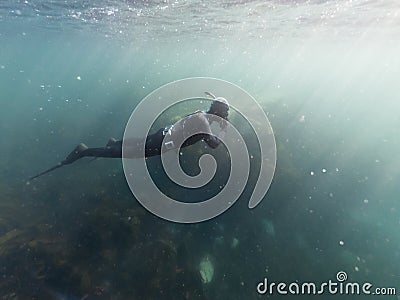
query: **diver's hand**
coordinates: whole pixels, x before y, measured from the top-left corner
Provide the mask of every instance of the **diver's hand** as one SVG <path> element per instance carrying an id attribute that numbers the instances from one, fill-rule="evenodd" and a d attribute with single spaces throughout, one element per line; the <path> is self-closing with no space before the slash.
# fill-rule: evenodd
<path id="1" fill-rule="evenodd" d="M 219 121 L 219 125 L 222 131 L 226 131 L 226 129 L 228 125 L 228 121 L 223 119 L 222 119 Z"/>
<path id="2" fill-rule="evenodd" d="M 224 120 L 221 120 L 219 123 L 221 131 L 219 132 L 218 137 L 221 141 L 225 136 L 227 131 L 228 121 Z"/>

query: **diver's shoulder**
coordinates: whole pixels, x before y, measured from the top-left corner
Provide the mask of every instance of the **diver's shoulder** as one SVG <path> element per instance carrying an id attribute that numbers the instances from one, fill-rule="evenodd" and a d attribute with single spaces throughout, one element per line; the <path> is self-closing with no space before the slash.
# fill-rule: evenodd
<path id="1" fill-rule="evenodd" d="M 208 121 L 206 112 L 199 110 L 197 111 L 196 111 L 187 116 L 186 117 L 185 123 L 186 125 L 191 124 L 194 126 L 201 128 L 207 125 L 208 125 Z"/>
<path id="2" fill-rule="evenodd" d="M 192 113 L 195 115 L 205 115 L 206 113 L 206 112 L 202 110 L 198 110 Z"/>
<path id="3" fill-rule="evenodd" d="M 207 115 L 205 111 L 199 110 L 193 113 L 195 117 L 196 117 L 200 120 L 205 122 L 206 120 L 208 123 L 207 116 Z"/>
<path id="4" fill-rule="evenodd" d="M 199 118 L 199 119 L 206 118 L 206 112 L 201 110 L 198 110 L 190 114 L 185 116 L 185 118 L 190 118 L 194 119 Z"/>

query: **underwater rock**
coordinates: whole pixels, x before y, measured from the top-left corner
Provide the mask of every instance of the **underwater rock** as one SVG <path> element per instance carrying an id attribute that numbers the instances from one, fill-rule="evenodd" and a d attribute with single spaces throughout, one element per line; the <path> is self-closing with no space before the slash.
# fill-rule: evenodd
<path id="1" fill-rule="evenodd" d="M 214 274 L 214 267 L 208 255 L 206 255 L 201 261 L 199 265 L 199 269 L 202 281 L 205 284 L 209 283 L 212 281 Z"/>

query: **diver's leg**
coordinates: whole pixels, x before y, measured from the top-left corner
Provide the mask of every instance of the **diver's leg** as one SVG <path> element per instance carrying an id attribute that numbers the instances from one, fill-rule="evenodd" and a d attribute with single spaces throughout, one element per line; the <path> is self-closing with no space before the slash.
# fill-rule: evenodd
<path id="1" fill-rule="evenodd" d="M 111 137 L 105 147 L 93 148 L 89 148 L 84 144 L 79 144 L 67 157 L 61 164 L 70 164 L 79 159 L 83 157 L 91 157 L 118 158 L 122 158 L 122 141 L 118 141 Z M 147 136 L 145 144 L 145 157 L 149 157 L 159 155 L 161 154 L 161 149 L 162 143 L 164 136 L 164 128 L 161 128 L 155 133 L 151 135 Z M 142 139 L 131 138 L 125 141 L 127 149 L 127 157 L 138 157 L 143 156 L 142 151 L 142 146 L 140 146 Z"/>
<path id="2" fill-rule="evenodd" d="M 155 133 L 151 135 L 147 136 L 146 140 L 145 149 L 145 157 L 148 157 L 160 155 L 161 153 L 162 142 L 164 138 L 164 133 L 163 135 L 164 128 L 161 128 Z"/>
<path id="3" fill-rule="evenodd" d="M 108 143 L 106 147 L 93 148 L 89 148 L 83 143 L 78 145 L 62 162 L 63 165 L 70 164 L 83 157 L 97 157 L 118 158 L 122 158 L 122 144 L 117 141 L 111 146 L 109 146 L 110 142 Z"/>
<path id="4" fill-rule="evenodd" d="M 68 155 L 67 156 L 61 163 L 63 165 L 70 164 L 81 158 L 84 151 L 86 151 L 88 148 L 85 144 L 81 143 Z"/>
<path id="5" fill-rule="evenodd" d="M 82 152 L 81 157 L 94 157 L 115 158 L 122 158 L 122 148 L 119 144 L 114 146 L 110 146 L 95 148 L 90 148 L 86 149 Z"/>
<path id="6" fill-rule="evenodd" d="M 112 147 L 117 146 L 122 147 L 122 141 L 119 141 L 114 138 L 111 137 L 108 141 L 106 145 L 106 147 Z"/>
<path id="7" fill-rule="evenodd" d="M 164 136 L 163 134 L 164 128 L 161 128 L 155 133 L 147 136 L 145 140 L 141 138 L 127 138 L 123 141 L 125 149 L 124 156 L 126 158 L 139 158 L 155 156 L 161 154 L 161 147 Z M 112 147 L 118 146 L 121 150 L 121 157 L 122 155 L 122 141 L 112 141 L 110 138 L 109 144 L 111 141 Z"/>

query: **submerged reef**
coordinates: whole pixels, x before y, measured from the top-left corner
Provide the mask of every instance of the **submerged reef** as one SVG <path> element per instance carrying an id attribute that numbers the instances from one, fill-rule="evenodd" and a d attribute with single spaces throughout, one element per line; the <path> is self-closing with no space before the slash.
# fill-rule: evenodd
<path id="1" fill-rule="evenodd" d="M 58 195 L 54 203 L 47 200 L 40 202 L 35 200 L 39 194 L 43 197 L 55 196 L 49 192 L 31 193 L 34 197 L 27 200 L 22 208 L 19 199 L 25 198 L 17 192 L 9 194 L 0 204 L 4 209 L 0 211 L 0 299 L 161 299 L 206 299 L 200 277 L 184 244 L 185 240 L 179 238 L 179 231 L 172 228 L 164 229 L 165 223 L 145 211 L 139 204 L 132 200 L 116 199 L 104 193 L 100 195 L 87 195 L 79 199 L 81 207 L 73 211 L 65 208 L 72 203 L 76 203 L 77 198 L 71 197 L 67 202 L 68 194 Z"/>

